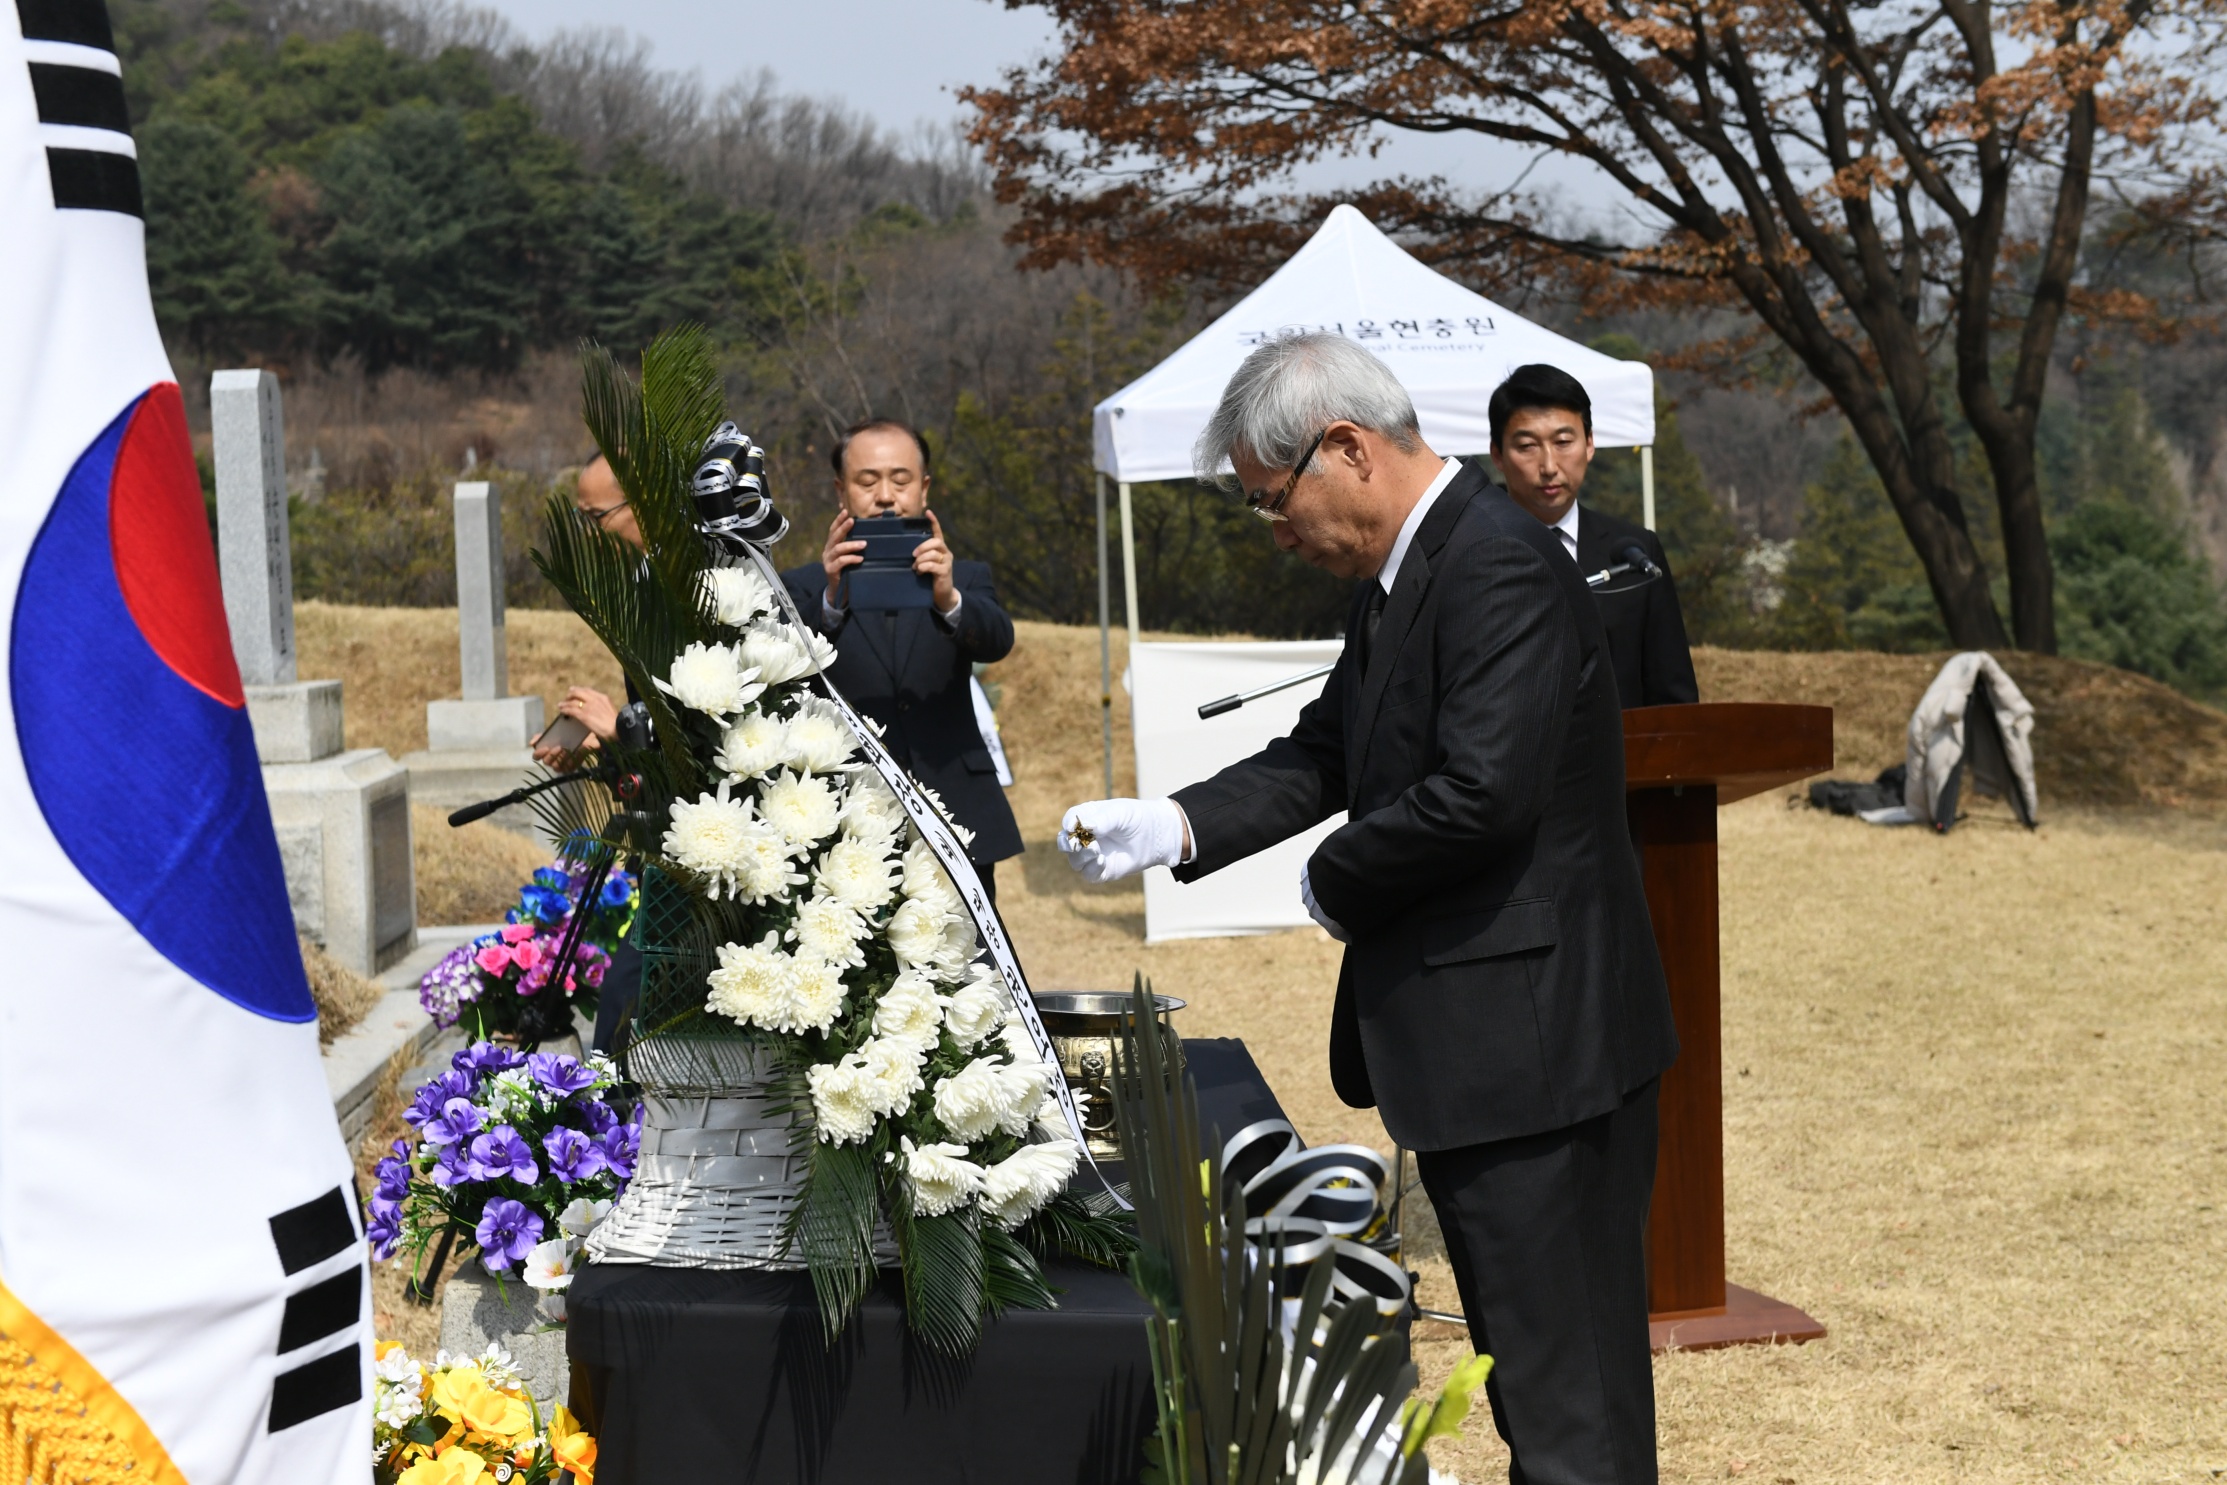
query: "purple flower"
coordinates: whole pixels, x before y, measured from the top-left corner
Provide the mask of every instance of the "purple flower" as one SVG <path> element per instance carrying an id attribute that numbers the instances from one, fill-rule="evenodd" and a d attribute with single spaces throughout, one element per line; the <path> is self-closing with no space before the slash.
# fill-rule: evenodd
<path id="1" fill-rule="evenodd" d="M 525 1060 L 525 1056 L 514 1049 L 501 1046 L 492 1042 L 482 1041 L 452 1055 L 452 1068 L 486 1076 L 521 1065 Z"/>
<path id="2" fill-rule="evenodd" d="M 398 1156 L 391 1155 L 380 1160 L 375 1167 L 376 1191 L 379 1196 L 398 1199 L 407 1194 L 412 1173 L 407 1162 Z"/>
<path id="3" fill-rule="evenodd" d="M 552 1093 L 564 1098 L 587 1089 L 596 1082 L 596 1075 L 578 1059 L 565 1054 L 535 1053 L 527 1056 L 527 1066 L 533 1080 Z"/>
<path id="4" fill-rule="evenodd" d="M 567 1184 L 590 1178 L 611 1167 L 604 1147 L 579 1131 L 566 1127 L 558 1127 L 544 1137 L 543 1147 L 547 1154 L 551 1172 L 562 1182 Z"/>
<path id="5" fill-rule="evenodd" d="M 638 1125 L 629 1124 L 614 1127 L 596 1141 L 610 1170 L 621 1179 L 631 1179 L 635 1172 L 635 1160 L 640 1145 L 640 1130 Z"/>
<path id="6" fill-rule="evenodd" d="M 463 945 L 449 952 L 421 979 L 418 989 L 421 1005 L 440 1027 L 446 1028 L 457 1021 L 461 1002 L 476 999 L 479 991 L 478 971 L 472 959 L 472 945 Z"/>
<path id="7" fill-rule="evenodd" d="M 412 1105 L 403 1115 L 404 1120 L 414 1127 L 421 1126 L 441 1112 L 448 1099 L 458 1097 L 469 1099 L 478 1092 L 478 1077 L 467 1071 L 450 1070 L 420 1086 L 414 1096 Z"/>
<path id="8" fill-rule="evenodd" d="M 375 1215 L 366 1225 L 366 1236 L 372 1246 L 373 1257 L 376 1261 L 385 1262 L 393 1256 L 401 1237 L 401 1230 L 398 1217 L 391 1219 Z"/>
<path id="9" fill-rule="evenodd" d="M 606 1103 L 600 1100 L 587 1100 L 577 1105 L 576 1110 L 583 1120 L 585 1128 L 592 1134 L 603 1135 L 620 1123 L 616 1112 Z"/>
<path id="10" fill-rule="evenodd" d="M 430 1173 L 434 1185 L 447 1189 L 484 1178 L 472 1166 L 466 1148 L 462 1145 L 452 1144 L 442 1148 Z"/>
<path id="11" fill-rule="evenodd" d="M 475 1180 L 492 1180 L 507 1176 L 529 1186 L 537 1181 L 540 1174 L 531 1145 L 510 1125 L 503 1125 L 472 1140 L 467 1162 Z"/>
<path id="12" fill-rule="evenodd" d="M 440 1146 L 459 1144 L 469 1140 L 486 1127 L 483 1112 L 465 1097 L 449 1097 L 438 1115 L 425 1122 L 422 1132 L 427 1142 Z"/>
<path id="13" fill-rule="evenodd" d="M 541 1240 L 544 1228 L 543 1219 L 516 1200 L 497 1198 L 487 1202 L 474 1234 L 489 1269 L 499 1271 L 523 1259 Z"/>
<path id="14" fill-rule="evenodd" d="M 368 1209 L 375 1220 L 398 1220 L 402 1209 L 402 1201 L 398 1195 L 391 1195 L 383 1187 L 372 1195 L 368 1203 Z"/>

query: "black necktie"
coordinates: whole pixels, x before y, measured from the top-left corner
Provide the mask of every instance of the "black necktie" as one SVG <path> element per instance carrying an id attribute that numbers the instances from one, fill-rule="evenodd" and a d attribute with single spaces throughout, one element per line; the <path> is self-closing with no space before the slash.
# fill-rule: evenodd
<path id="1" fill-rule="evenodd" d="M 1381 621 L 1387 596 L 1382 584 L 1372 580 L 1369 584 L 1369 594 L 1362 620 L 1362 637 L 1361 656 L 1364 672 L 1373 653 L 1373 646 Z"/>

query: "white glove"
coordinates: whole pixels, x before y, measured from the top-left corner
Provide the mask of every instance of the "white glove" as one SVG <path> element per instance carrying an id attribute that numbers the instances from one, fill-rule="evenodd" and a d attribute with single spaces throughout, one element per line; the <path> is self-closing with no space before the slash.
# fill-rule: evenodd
<path id="1" fill-rule="evenodd" d="M 1328 916 L 1318 904 L 1312 891 L 1309 865 L 1303 865 L 1300 882 L 1300 894 L 1304 905 L 1310 917 L 1333 939 L 1342 943 L 1349 943 L 1350 939 L 1343 927 Z"/>
<path id="2" fill-rule="evenodd" d="M 1151 866 L 1177 866 L 1183 861 L 1187 823 L 1179 805 L 1167 798 L 1151 800 L 1119 799 L 1093 801 L 1073 807 L 1064 814 L 1057 842 L 1072 868 L 1093 884 L 1123 879 Z"/>

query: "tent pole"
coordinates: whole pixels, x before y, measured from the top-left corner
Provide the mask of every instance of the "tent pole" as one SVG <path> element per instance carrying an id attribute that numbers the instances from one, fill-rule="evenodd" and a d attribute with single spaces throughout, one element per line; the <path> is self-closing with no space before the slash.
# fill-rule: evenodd
<path id="1" fill-rule="evenodd" d="M 1104 782 L 1104 796 L 1110 798 L 1114 793 L 1112 709 L 1110 656 L 1110 592 L 1105 474 L 1099 472 L 1095 474 L 1098 599 L 1098 611 L 1101 645 L 1101 694 Z"/>
<path id="2" fill-rule="evenodd" d="M 1638 451 L 1641 462 L 1642 500 L 1642 525 L 1652 532 L 1656 526 L 1656 507 L 1653 451 L 1652 445 L 1640 447 Z"/>
<path id="3" fill-rule="evenodd" d="M 1139 614 L 1131 485 L 1124 480 L 1118 484 L 1120 516 L 1123 546 L 1126 613 L 1129 641 L 1132 649 L 1139 640 Z"/>

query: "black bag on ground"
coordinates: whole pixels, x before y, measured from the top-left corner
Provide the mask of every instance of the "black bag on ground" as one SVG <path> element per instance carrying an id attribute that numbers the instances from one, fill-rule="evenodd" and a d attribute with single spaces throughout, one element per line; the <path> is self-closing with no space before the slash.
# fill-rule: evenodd
<path id="1" fill-rule="evenodd" d="M 1829 810 L 1836 815 L 1853 816 L 1865 811 L 1889 808 L 1903 804 L 1907 773 L 1906 764 L 1897 764 L 1881 772 L 1874 782 L 1866 783 L 1844 780 L 1823 780 L 1812 783 L 1809 788 L 1809 803 L 1814 808 Z"/>

